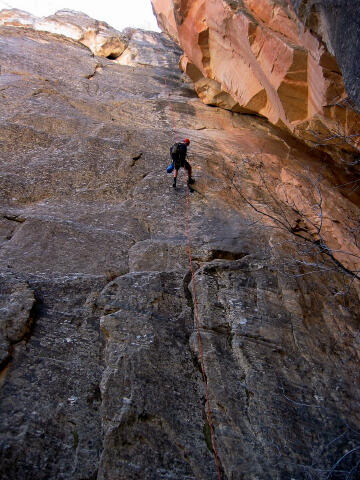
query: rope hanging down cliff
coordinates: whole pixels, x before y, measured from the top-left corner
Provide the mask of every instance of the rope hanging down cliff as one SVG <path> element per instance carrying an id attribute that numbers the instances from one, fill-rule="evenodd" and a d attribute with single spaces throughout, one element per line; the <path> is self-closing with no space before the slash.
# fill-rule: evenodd
<path id="1" fill-rule="evenodd" d="M 190 204 L 189 185 L 187 182 L 186 187 L 187 191 L 186 212 L 186 231 L 188 247 L 189 264 L 190 268 L 191 276 L 193 299 L 194 309 L 194 313 L 196 324 L 201 369 L 205 391 L 207 412 L 206 413 L 211 436 L 212 447 L 215 458 L 217 471 L 218 480 L 221 480 L 221 471 L 220 462 L 217 451 L 213 426 L 211 410 L 208 390 L 207 383 L 207 379 L 203 355 L 203 349 L 201 337 L 199 316 L 194 274 L 192 263 L 191 246 L 191 240 L 189 220 Z M 178 136 L 175 121 L 166 79 L 164 79 L 168 100 L 174 131 L 176 142 Z"/>

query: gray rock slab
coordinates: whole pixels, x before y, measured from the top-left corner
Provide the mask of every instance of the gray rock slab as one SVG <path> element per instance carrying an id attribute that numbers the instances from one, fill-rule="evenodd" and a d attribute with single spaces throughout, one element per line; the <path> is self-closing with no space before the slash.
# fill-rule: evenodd
<path id="1" fill-rule="evenodd" d="M 178 47 L 163 60 L 171 42 L 160 35 L 133 34 L 131 48 L 138 51 L 137 65 L 121 65 L 112 60 L 93 56 L 84 45 L 57 35 L 25 29 L 1 27 L 0 32 L 0 162 L 0 266 L 4 361 L 0 376 L 0 477 L 5 480 L 32 479 L 202 479 L 217 478 L 206 414 L 204 386 L 199 366 L 199 346 L 194 325 L 194 294 L 187 260 L 186 189 L 182 172 L 176 190 L 165 171 L 169 161 L 169 147 L 176 138 L 190 137 L 189 158 L 194 170 L 196 192 L 189 197 L 189 227 L 200 319 L 200 328 L 216 442 L 224 479 L 273 480 L 312 478 L 319 480 L 345 452 L 357 447 L 360 421 L 358 414 L 358 320 L 350 305 L 342 305 L 328 292 L 332 285 L 318 280 L 286 278 L 274 267 L 269 244 L 274 232 L 253 219 L 225 187 L 222 164 L 243 161 L 241 147 L 261 127 L 260 137 L 269 136 L 269 156 L 276 155 L 275 142 L 295 157 L 300 146 L 287 143 L 274 128 L 270 133 L 263 121 L 204 106 L 177 69 Z M 349 455 L 343 468 L 349 473 L 356 465 L 358 457 Z M 163 84 L 166 77 L 170 99 Z"/>

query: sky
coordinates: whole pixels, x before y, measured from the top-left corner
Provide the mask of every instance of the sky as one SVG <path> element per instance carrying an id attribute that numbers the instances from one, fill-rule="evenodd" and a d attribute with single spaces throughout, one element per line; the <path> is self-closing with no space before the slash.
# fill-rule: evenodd
<path id="1" fill-rule="evenodd" d="M 52 0 L 0 0 L 0 10 L 4 8 L 17 8 L 32 13 L 33 15 L 41 17 L 50 15 L 59 10 L 66 8 L 83 12 L 95 19 L 107 22 L 111 26 L 119 30 L 128 27 L 135 27 L 150 30 L 160 31 L 157 26 L 156 20 L 153 14 L 150 0 Z"/>

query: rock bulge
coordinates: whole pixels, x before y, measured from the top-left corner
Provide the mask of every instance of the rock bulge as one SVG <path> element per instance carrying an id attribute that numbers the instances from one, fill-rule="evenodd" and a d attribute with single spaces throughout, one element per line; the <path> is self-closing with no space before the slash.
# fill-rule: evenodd
<path id="1" fill-rule="evenodd" d="M 206 104 L 217 105 L 235 112 L 254 113 L 264 116 L 273 124 L 288 129 L 302 139 L 317 141 L 317 136 L 313 132 L 324 136 L 336 130 L 345 133 L 352 132 L 359 120 L 358 116 L 344 101 L 347 97 L 340 70 L 332 50 L 328 50 L 325 41 L 330 39 L 325 28 L 326 18 L 318 14 L 318 32 L 304 26 L 290 2 L 271 0 L 258 1 L 248 0 L 229 1 L 217 0 L 176 1 L 172 10 L 170 0 L 152 0 L 160 26 L 177 41 L 185 53 L 181 61 L 181 68 L 194 80 L 196 92 Z"/>

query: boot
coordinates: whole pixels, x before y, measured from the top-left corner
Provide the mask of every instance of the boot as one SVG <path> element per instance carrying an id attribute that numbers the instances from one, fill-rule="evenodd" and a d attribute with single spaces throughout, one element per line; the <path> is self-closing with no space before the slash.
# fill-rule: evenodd
<path id="1" fill-rule="evenodd" d="M 176 177 L 174 177 L 173 183 L 172 187 L 173 185 L 173 188 L 176 188 Z"/>

